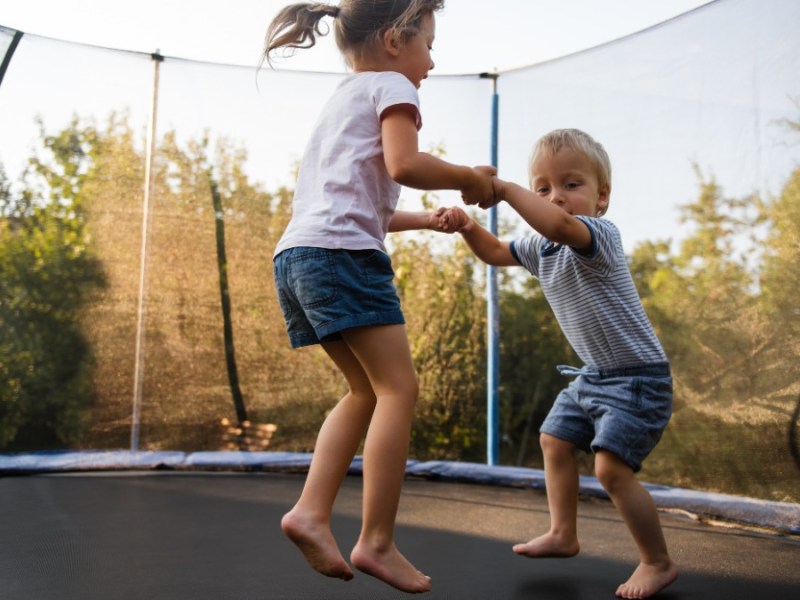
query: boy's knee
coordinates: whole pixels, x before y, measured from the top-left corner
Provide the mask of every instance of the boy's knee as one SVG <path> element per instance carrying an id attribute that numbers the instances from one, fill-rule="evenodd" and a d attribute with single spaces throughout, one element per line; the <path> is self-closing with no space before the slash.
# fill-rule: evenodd
<path id="1" fill-rule="evenodd" d="M 601 451 L 597 453 L 595 461 L 595 474 L 599 482 L 607 492 L 612 493 L 615 489 L 624 484 L 634 477 L 634 472 L 627 464 L 614 454 L 607 451 Z"/>
<path id="2" fill-rule="evenodd" d="M 573 455 L 576 446 L 573 443 L 565 441 L 546 433 L 542 433 L 539 440 L 540 446 L 544 454 L 552 456 L 565 455 Z"/>

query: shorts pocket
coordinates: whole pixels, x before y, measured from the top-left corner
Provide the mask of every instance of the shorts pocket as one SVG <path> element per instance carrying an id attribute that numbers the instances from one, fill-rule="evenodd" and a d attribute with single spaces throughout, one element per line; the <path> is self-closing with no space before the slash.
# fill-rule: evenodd
<path id="1" fill-rule="evenodd" d="M 326 249 L 316 248 L 296 248 L 287 259 L 287 279 L 293 291 L 299 305 L 304 309 L 311 309 L 323 306 L 335 300 L 337 296 L 337 280 L 335 262 L 332 252 Z"/>

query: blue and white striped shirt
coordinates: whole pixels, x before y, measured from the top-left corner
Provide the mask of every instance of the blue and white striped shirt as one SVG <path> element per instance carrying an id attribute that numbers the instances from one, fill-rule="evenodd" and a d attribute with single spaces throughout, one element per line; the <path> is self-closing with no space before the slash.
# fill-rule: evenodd
<path id="1" fill-rule="evenodd" d="M 511 252 L 519 263 L 538 278 L 544 294 L 570 344 L 585 365 L 599 369 L 620 368 L 667 361 L 664 351 L 643 308 L 626 262 L 619 231 L 613 223 L 605 219 L 580 216 L 581 220 L 588 226 L 592 236 L 592 247 L 589 253 L 582 254 L 567 246 L 552 243 L 537 233 L 511 242 Z"/>

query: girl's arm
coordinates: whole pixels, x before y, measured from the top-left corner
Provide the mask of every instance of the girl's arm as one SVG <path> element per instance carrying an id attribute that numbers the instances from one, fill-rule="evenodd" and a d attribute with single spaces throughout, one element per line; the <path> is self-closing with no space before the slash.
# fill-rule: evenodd
<path id="1" fill-rule="evenodd" d="M 482 170 L 450 163 L 435 157 L 428 153 L 419 151 L 417 127 L 411 111 L 401 110 L 394 110 L 385 115 L 382 121 L 382 142 L 385 163 L 390 176 L 399 184 L 416 189 L 427 190 L 452 189 L 461 191 L 462 195 L 473 204 L 491 201 L 494 194 L 492 182 L 493 169 L 489 167 Z"/>
<path id="2" fill-rule="evenodd" d="M 437 231 L 442 231 L 440 224 L 440 218 L 445 212 L 446 208 L 440 208 L 433 212 L 418 212 L 396 211 L 391 220 L 388 227 L 388 232 L 400 232 L 404 231 L 430 229 Z"/>
<path id="3" fill-rule="evenodd" d="M 503 199 L 532 227 L 550 241 L 572 247 L 578 250 L 587 250 L 591 247 L 592 239 L 590 230 L 584 223 L 558 206 L 547 201 L 537 195 L 533 192 L 516 184 L 495 178 L 495 192 L 497 198 Z"/>

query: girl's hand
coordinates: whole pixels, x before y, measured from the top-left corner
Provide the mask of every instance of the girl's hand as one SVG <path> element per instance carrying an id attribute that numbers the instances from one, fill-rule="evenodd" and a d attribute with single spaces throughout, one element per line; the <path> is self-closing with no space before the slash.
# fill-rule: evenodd
<path id="1" fill-rule="evenodd" d="M 472 167 L 472 176 L 468 182 L 461 189 L 463 202 L 468 205 L 473 205 L 477 204 L 484 208 L 495 203 L 494 196 L 494 188 L 492 180 L 496 173 L 496 168 L 489 166 Z"/>
<path id="2" fill-rule="evenodd" d="M 492 179 L 493 191 L 493 197 L 491 202 L 478 203 L 480 208 L 485 209 L 495 205 L 505 198 L 505 182 L 497 177 L 495 175 Z"/>
<path id="3" fill-rule="evenodd" d="M 427 228 L 434 231 L 446 233 L 450 233 L 452 232 L 445 230 L 442 219 L 445 214 L 447 210 L 445 207 L 440 207 L 433 212 L 429 213 L 428 219 Z"/>

